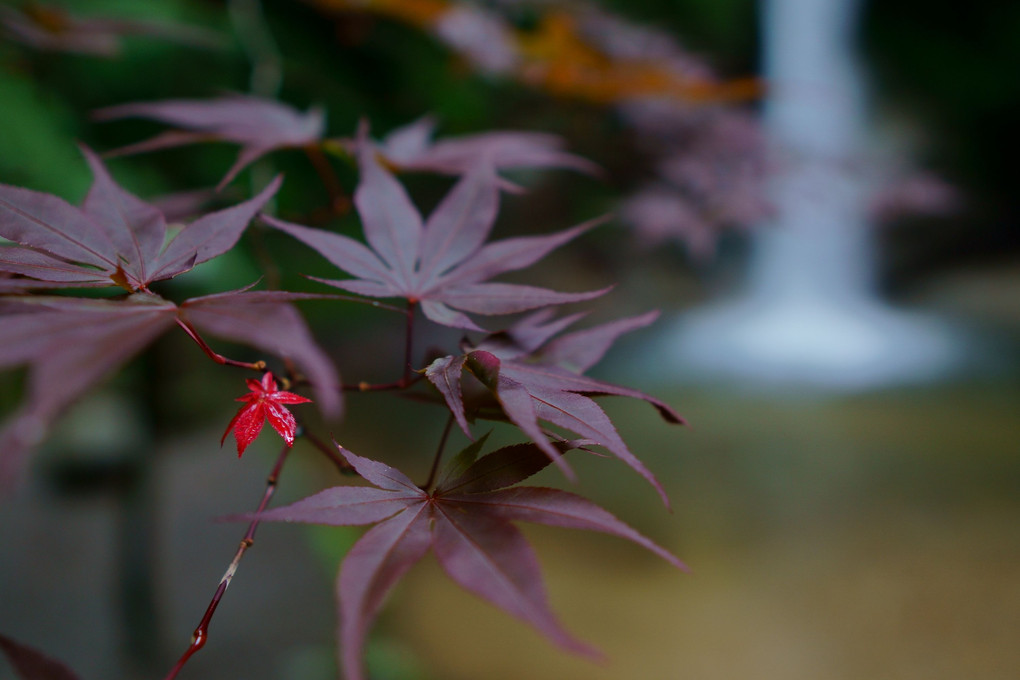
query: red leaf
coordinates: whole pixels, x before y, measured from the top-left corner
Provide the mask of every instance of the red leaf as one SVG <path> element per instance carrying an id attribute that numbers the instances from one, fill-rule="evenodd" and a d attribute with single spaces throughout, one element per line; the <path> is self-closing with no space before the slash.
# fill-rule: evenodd
<path id="1" fill-rule="evenodd" d="M 262 428 L 263 424 L 267 419 L 273 428 L 284 440 L 288 446 L 293 446 L 297 425 L 294 416 L 282 405 L 306 403 L 312 400 L 293 393 L 279 390 L 275 380 L 270 372 L 266 372 L 260 382 L 248 378 L 247 383 L 250 393 L 236 400 L 247 402 L 230 421 L 221 440 L 221 445 L 232 430 L 237 444 L 238 458 L 242 455 L 245 449 L 256 439 Z"/>

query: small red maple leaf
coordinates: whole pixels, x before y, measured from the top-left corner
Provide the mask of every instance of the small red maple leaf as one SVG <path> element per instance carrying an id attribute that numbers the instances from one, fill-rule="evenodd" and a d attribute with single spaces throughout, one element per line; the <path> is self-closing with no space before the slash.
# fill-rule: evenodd
<path id="1" fill-rule="evenodd" d="M 286 442 L 287 446 L 293 446 L 297 425 L 295 418 L 283 405 L 311 402 L 311 399 L 286 391 L 280 391 L 271 372 L 266 372 L 261 380 L 247 379 L 246 383 L 251 393 L 235 399 L 248 403 L 237 412 L 228 425 L 221 440 L 221 446 L 232 429 L 237 443 L 238 457 L 242 455 L 244 451 L 258 436 L 266 420 Z"/>

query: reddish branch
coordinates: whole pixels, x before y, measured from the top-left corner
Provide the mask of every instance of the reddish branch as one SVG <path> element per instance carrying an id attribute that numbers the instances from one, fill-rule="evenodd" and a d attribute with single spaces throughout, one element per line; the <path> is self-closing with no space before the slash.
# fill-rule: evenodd
<path id="1" fill-rule="evenodd" d="M 344 190 L 331 164 L 317 143 L 313 143 L 304 147 L 305 152 L 318 174 L 329 197 L 331 212 L 336 215 L 344 215 L 350 210 L 351 202 Z"/>
<path id="2" fill-rule="evenodd" d="M 356 391 L 361 392 L 402 390 L 412 386 L 421 379 L 422 375 L 413 375 L 414 371 L 412 360 L 413 356 L 413 341 L 415 314 L 415 308 L 418 303 L 418 299 L 408 298 L 406 310 L 399 310 L 406 315 L 405 334 L 405 341 L 402 376 L 399 380 L 387 383 L 370 383 L 364 381 L 352 384 L 346 384 L 342 386 L 343 391 Z"/>
<path id="3" fill-rule="evenodd" d="M 403 382 L 410 385 L 412 369 L 412 351 L 415 310 L 418 300 L 410 298 L 407 300 L 405 334 L 405 344 L 404 363 Z"/>
<path id="4" fill-rule="evenodd" d="M 173 680 L 192 656 L 204 647 L 208 639 L 208 628 L 217 608 L 233 577 L 244 554 L 254 543 L 255 532 L 260 522 L 260 515 L 265 510 L 274 494 L 283 465 L 291 449 L 289 446 L 284 446 L 267 480 L 265 492 L 256 510 L 255 515 L 239 545 L 232 560 L 220 581 L 204 614 L 193 634 L 189 646 L 163 680 Z M 303 427 L 299 427 L 297 435 L 307 440 L 335 464 L 342 474 L 357 474 L 352 466 L 338 454 L 337 450 L 306 431 Z"/>
<path id="5" fill-rule="evenodd" d="M 389 391 L 402 390 L 411 387 L 422 379 L 422 376 L 412 376 L 409 378 L 402 378 L 399 380 L 388 383 L 371 383 L 364 381 L 352 384 L 346 384 L 342 386 L 343 391 L 369 392 L 376 391 Z"/>
<path id="6" fill-rule="evenodd" d="M 275 491 L 279 474 L 290 450 L 290 446 L 284 446 L 268 478 L 265 491 L 256 511 L 256 516 L 249 525 L 230 564 L 220 581 L 203 617 L 194 631 L 190 644 L 169 673 L 165 676 L 164 680 L 173 680 L 191 657 L 204 646 L 208 638 L 208 626 L 235 573 L 241 559 L 247 550 L 253 545 L 255 532 L 260 522 L 259 515 L 267 506 Z"/>
<path id="7" fill-rule="evenodd" d="M 265 370 L 266 366 L 265 362 L 261 360 L 254 362 L 243 362 L 230 359 L 221 355 L 216 352 L 205 342 L 194 328 L 189 323 L 178 317 L 175 321 L 201 349 L 214 361 L 219 364 L 244 368 L 257 371 L 261 371 Z"/>
<path id="8" fill-rule="evenodd" d="M 303 426 L 299 426 L 298 436 L 302 437 L 314 446 L 330 460 L 338 469 L 343 474 L 356 474 L 352 466 L 338 454 L 336 448 L 327 444 L 306 430 Z"/>
<path id="9" fill-rule="evenodd" d="M 262 272 L 267 290 L 279 290 L 280 287 L 281 275 L 280 269 L 272 255 L 270 254 L 265 242 L 264 233 L 265 229 L 263 228 L 254 228 L 249 230 L 250 239 L 253 245 L 253 250 Z"/>
<path id="10" fill-rule="evenodd" d="M 455 419 L 452 414 L 448 418 L 440 439 L 426 482 L 418 487 L 429 493 L 434 482 L 439 468 L 439 464 Z"/>

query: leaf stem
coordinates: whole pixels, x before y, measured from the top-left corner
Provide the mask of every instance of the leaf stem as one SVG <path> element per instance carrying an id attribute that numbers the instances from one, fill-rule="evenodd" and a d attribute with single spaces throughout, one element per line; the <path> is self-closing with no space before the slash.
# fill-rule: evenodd
<path id="1" fill-rule="evenodd" d="M 299 432 L 298 436 L 304 438 L 329 459 L 339 469 L 340 473 L 346 475 L 357 474 L 352 466 L 345 460 L 332 448 L 327 444 L 301 426 Z"/>
<path id="2" fill-rule="evenodd" d="M 257 0 L 230 0 L 228 6 L 230 17 L 243 48 L 251 63 L 250 89 L 253 94 L 267 98 L 276 98 L 282 85 L 283 75 L 282 57 L 271 35 L 261 3 Z"/>
<path id="3" fill-rule="evenodd" d="M 280 289 L 281 273 L 279 267 L 267 248 L 264 235 L 267 228 L 261 224 L 256 224 L 249 230 L 249 238 L 252 243 L 255 256 L 259 263 L 268 290 L 276 290 Z"/>
<path id="4" fill-rule="evenodd" d="M 165 676 L 164 680 L 173 680 L 191 657 L 205 645 L 208 639 L 208 626 L 239 565 L 240 561 L 247 550 L 253 545 L 255 533 L 260 521 L 259 515 L 266 507 L 274 494 L 282 467 L 291 449 L 285 445 L 267 479 L 266 488 L 262 499 L 257 508 L 256 513 L 238 547 L 232 560 L 220 581 L 208 606 L 201 620 L 193 633 L 190 644 L 169 673 Z"/>
<path id="5" fill-rule="evenodd" d="M 350 210 L 351 201 L 346 194 L 332 166 L 320 147 L 318 142 L 305 146 L 304 150 L 325 188 L 329 197 L 331 211 L 336 215 L 346 214 Z"/>
<path id="6" fill-rule="evenodd" d="M 414 371 L 412 362 L 413 358 L 413 344 L 415 313 L 415 308 L 418 302 L 415 298 L 409 298 L 405 309 L 400 311 L 406 315 L 405 334 L 405 341 L 402 376 L 399 380 L 387 383 L 374 383 L 362 382 L 342 385 L 342 391 L 357 391 L 361 392 L 376 391 L 399 390 L 405 389 L 417 383 L 423 376 L 419 375 L 413 375 Z"/>
<path id="7" fill-rule="evenodd" d="M 266 363 L 261 360 L 254 362 L 243 362 L 230 359 L 216 352 L 205 342 L 194 328 L 186 321 L 178 317 L 175 321 L 187 334 L 205 353 L 210 358 L 218 364 L 238 367 L 258 371 L 263 371 L 266 367 Z"/>
<path id="8" fill-rule="evenodd" d="M 399 380 L 388 383 L 374 383 L 362 382 L 351 384 L 344 384 L 341 390 L 350 392 L 355 391 L 360 392 L 400 390 L 408 388 L 412 386 L 421 380 L 423 376 L 419 375 L 415 375 L 408 378 L 403 377 Z"/>
<path id="9" fill-rule="evenodd" d="M 413 335 L 415 315 L 415 310 L 417 303 L 417 299 L 408 299 L 407 303 L 405 333 L 405 347 L 403 377 L 402 379 L 405 385 L 409 385 L 411 380 L 412 366 L 412 357 Z"/>
<path id="10" fill-rule="evenodd" d="M 434 483 L 439 468 L 439 464 L 455 419 L 452 414 L 448 418 L 443 430 L 430 470 L 429 475 L 426 481 L 420 488 L 425 491 L 429 491 Z"/>

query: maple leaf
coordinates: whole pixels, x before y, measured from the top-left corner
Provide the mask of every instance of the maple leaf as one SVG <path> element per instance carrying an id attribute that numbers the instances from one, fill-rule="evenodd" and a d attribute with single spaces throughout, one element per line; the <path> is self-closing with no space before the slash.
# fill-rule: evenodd
<path id="1" fill-rule="evenodd" d="M 17 642 L 6 636 L 0 634 L 0 649 L 7 658 L 20 680 L 79 680 L 79 676 L 62 663 L 27 645 Z"/>
<path id="2" fill-rule="evenodd" d="M 233 430 L 237 445 L 239 459 L 247 447 L 256 439 L 266 420 L 284 440 L 288 447 L 293 446 L 297 427 L 296 419 L 283 405 L 312 402 L 308 398 L 286 391 L 279 390 L 275 380 L 270 372 L 266 372 L 260 381 L 252 379 L 245 380 L 251 393 L 235 399 L 247 403 L 234 416 L 229 423 L 221 439 L 221 445 Z"/>
<path id="3" fill-rule="evenodd" d="M 879 223 L 887 224 L 908 217 L 945 217 L 960 211 L 964 203 L 960 189 L 932 172 L 918 171 L 907 174 L 905 169 L 891 168 L 885 171 L 887 175 L 899 170 L 901 176 L 890 176 L 883 184 L 883 188 L 870 200 L 869 211 Z"/>
<path id="4" fill-rule="evenodd" d="M 354 197 L 369 247 L 346 236 L 290 223 L 267 215 L 261 218 L 268 224 L 308 244 L 336 266 L 358 278 L 347 280 L 314 279 L 329 285 L 369 297 L 403 297 L 410 303 L 420 303 L 424 315 L 436 323 L 457 328 L 481 330 L 463 311 L 481 314 L 507 314 L 554 304 L 581 301 L 602 295 L 610 289 L 580 293 L 563 293 L 526 285 L 483 282 L 499 274 L 527 267 L 601 221 L 595 220 L 551 235 L 512 238 L 485 244 L 498 211 L 499 191 L 492 163 L 482 161 L 464 175 L 424 222 L 401 184 L 379 163 L 370 145 L 359 145 L 359 163 L 362 175 Z"/>
<path id="5" fill-rule="evenodd" d="M 134 19 L 73 15 L 62 7 L 32 2 L 21 8 L 0 7 L 0 22 L 6 37 L 38 50 L 64 52 L 105 57 L 114 57 L 120 52 L 122 36 L 141 35 L 165 39 L 197 47 L 216 48 L 223 46 L 219 35 L 205 29 L 176 23 L 146 21 Z"/>
<path id="6" fill-rule="evenodd" d="M 170 100 L 128 103 L 100 109 L 93 114 L 96 119 L 103 121 L 127 118 L 145 118 L 177 127 L 150 139 L 110 151 L 107 155 L 126 155 L 208 141 L 220 141 L 240 144 L 242 148 L 237 158 L 217 187 L 223 188 L 244 168 L 269 152 L 284 148 L 304 147 L 321 141 L 325 126 L 324 110 L 316 106 L 304 113 L 278 101 L 240 94 L 230 94 L 210 100 Z"/>
<path id="7" fill-rule="evenodd" d="M 176 306 L 154 295 L 137 293 L 122 301 L 38 296 L 18 298 L 0 298 L 0 369 L 26 363 L 31 365 L 23 404 L 11 416 L 0 433 L 0 485 L 10 482 L 21 468 L 27 452 L 44 437 L 53 419 L 79 395 L 105 375 L 124 363 L 174 324 Z"/>
<path id="8" fill-rule="evenodd" d="M 436 121 L 432 116 L 426 116 L 392 131 L 376 144 L 376 148 L 391 165 L 401 170 L 426 171 L 456 175 L 464 174 L 476 166 L 479 158 L 488 157 L 495 170 L 548 167 L 567 168 L 598 175 L 601 171 L 598 165 L 584 158 L 564 151 L 562 137 L 548 133 L 515 131 L 494 131 L 448 138 L 432 142 Z"/>
<path id="9" fill-rule="evenodd" d="M 247 344 L 293 361 L 312 384 L 320 410 L 327 415 L 336 415 L 340 408 L 339 378 L 330 360 L 316 344 L 300 315 L 288 302 L 320 296 L 272 291 L 236 291 L 186 300 L 180 306 L 151 293 L 139 292 L 120 300 L 40 296 L 0 297 L 0 369 L 28 363 L 30 370 L 23 402 L 0 427 L 0 487 L 10 483 L 22 469 L 28 452 L 44 438 L 53 422 L 70 403 L 106 375 L 115 370 L 181 320 L 217 336 Z"/>
<path id="10" fill-rule="evenodd" d="M 342 526 L 376 524 L 355 543 L 344 560 L 337 581 L 340 620 L 339 641 L 346 680 L 363 680 L 361 650 L 370 625 L 387 593 L 406 572 L 432 549 L 446 574 L 459 585 L 531 625 L 555 643 L 572 652 L 597 657 L 599 652 L 572 637 L 558 622 L 550 609 L 535 554 L 513 521 L 525 521 L 561 527 L 599 531 L 631 540 L 685 571 L 687 567 L 673 555 L 587 499 L 565 491 L 549 488 L 512 486 L 546 467 L 551 460 L 533 444 L 506 447 L 475 460 L 484 438 L 466 448 L 450 463 L 435 490 L 423 490 L 398 470 L 377 461 L 361 457 L 337 445 L 342 455 L 371 486 L 336 486 L 286 506 L 257 515 L 261 520 L 296 522 Z M 573 447 L 573 443 L 560 443 L 561 452 Z"/>
<path id="11" fill-rule="evenodd" d="M 669 186 L 653 185 L 639 190 L 625 199 L 619 209 L 621 220 L 632 226 L 641 245 L 648 248 L 659 246 L 672 238 L 683 242 L 692 259 L 704 262 L 712 259 L 716 250 L 716 242 L 719 236 L 718 226 L 697 210 L 687 198 Z"/>
<path id="12" fill-rule="evenodd" d="M 168 223 L 178 223 L 186 221 L 200 214 L 204 208 L 217 202 L 221 195 L 212 188 L 200 188 L 163 194 L 149 199 L 150 203 L 162 213 Z"/>
<path id="13" fill-rule="evenodd" d="M 680 240 L 694 258 L 706 260 L 713 255 L 720 235 L 727 229 L 750 229 L 775 213 L 764 187 L 767 179 L 776 168 L 758 119 L 748 112 L 721 107 L 694 110 L 678 108 L 657 100 L 636 100 L 628 103 L 621 112 L 638 134 L 638 142 L 656 159 L 657 179 L 638 188 L 625 202 L 619 211 L 621 218 L 632 226 L 645 245 L 655 245 L 666 240 Z"/>
<path id="14" fill-rule="evenodd" d="M 669 423 L 683 423 L 683 419 L 667 404 L 640 391 L 611 384 L 581 375 L 598 361 L 621 334 L 649 325 L 657 318 L 659 312 L 651 312 L 568 334 L 549 342 L 549 338 L 577 319 L 578 315 L 546 323 L 550 313 L 543 310 L 525 319 L 507 331 L 491 335 L 462 355 L 437 358 L 426 370 L 426 376 L 440 392 L 465 434 L 471 438 L 461 376 L 467 372 L 486 388 L 489 399 L 475 400 L 470 409 L 472 417 L 490 417 L 493 405 L 499 417 L 509 420 L 527 435 L 570 477 L 570 472 L 555 446 L 548 440 L 538 421 L 545 421 L 602 445 L 651 483 L 668 507 L 668 498 L 655 476 L 632 454 L 607 415 L 590 397 L 602 395 L 630 396 L 651 403 Z"/>
<path id="15" fill-rule="evenodd" d="M 94 181 L 81 207 L 76 207 L 53 195 L 7 185 L 0 185 L 0 236 L 19 245 L 0 247 L 0 270 L 45 282 L 38 287 L 91 287 L 117 285 L 131 291 L 145 290 L 151 282 L 174 277 L 232 248 L 252 218 L 278 190 L 283 179 L 277 177 L 252 199 L 203 216 L 188 224 L 166 245 L 167 222 L 160 210 L 129 193 L 115 183 L 98 157 L 83 145 L 82 151 L 93 173 Z"/>
<path id="16" fill-rule="evenodd" d="M 493 75 L 506 75 L 518 66 L 519 56 L 514 40 L 514 32 L 512 27 L 492 12 L 479 6 L 459 3 L 451 3 L 435 16 L 429 28 L 432 34 L 480 72 Z"/>

